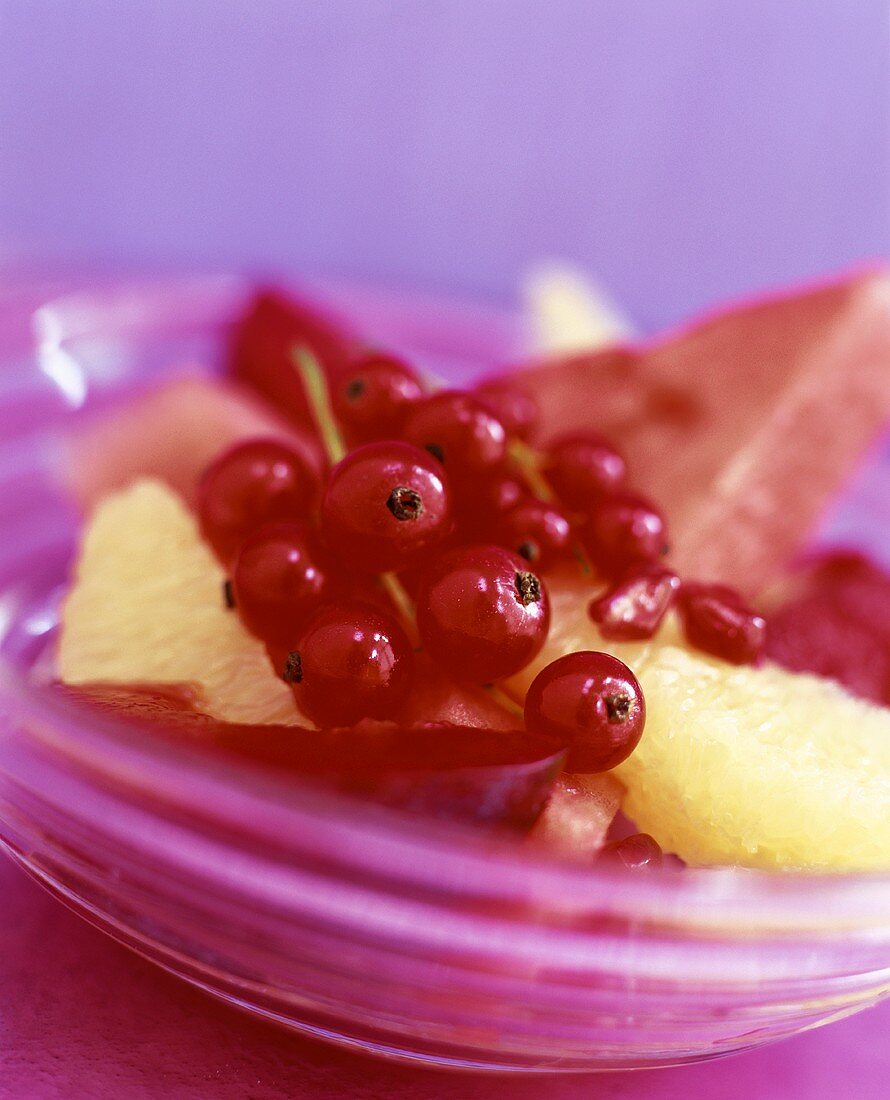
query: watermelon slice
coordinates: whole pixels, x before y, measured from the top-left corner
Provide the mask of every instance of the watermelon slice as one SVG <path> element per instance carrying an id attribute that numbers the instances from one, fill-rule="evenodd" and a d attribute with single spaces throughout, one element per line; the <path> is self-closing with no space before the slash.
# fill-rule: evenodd
<path id="1" fill-rule="evenodd" d="M 555 741 L 520 730 L 497 730 L 438 723 L 412 725 L 366 721 L 349 728 L 316 730 L 290 725 L 254 725 L 223 722 L 194 710 L 187 693 L 160 687 L 98 683 L 60 689 L 77 703 L 100 708 L 191 747 L 291 777 L 308 778 L 386 805 L 445 819 L 526 830 L 538 819 L 564 760 L 564 751 Z"/>
<path id="2" fill-rule="evenodd" d="M 788 668 L 797 671 L 810 671 L 836 680 L 861 697 L 890 707 L 890 574 L 857 552 L 829 551 L 804 564 L 793 576 L 781 604 L 770 611 L 766 655 Z"/>
<path id="3" fill-rule="evenodd" d="M 644 347 L 617 349 L 534 364 L 513 374 L 542 404 L 542 440 L 578 429 L 595 429 L 610 437 L 628 458 L 634 486 L 661 503 L 669 519 L 675 567 L 688 576 L 730 583 L 754 596 L 790 558 L 890 416 L 890 274 L 880 271 L 854 276 L 816 290 L 774 298 L 724 312 Z"/>
<path id="4" fill-rule="evenodd" d="M 321 451 L 315 437 L 291 426 L 249 391 L 234 383 L 187 375 L 165 383 L 128 404 L 113 410 L 104 410 L 77 424 L 77 429 L 62 441 L 62 456 L 58 466 L 66 488 L 85 512 L 89 512 L 110 494 L 141 478 L 153 478 L 164 482 L 193 506 L 199 479 L 206 466 L 222 450 L 240 440 L 264 435 L 286 440 L 303 454 L 315 469 L 321 469 Z"/>

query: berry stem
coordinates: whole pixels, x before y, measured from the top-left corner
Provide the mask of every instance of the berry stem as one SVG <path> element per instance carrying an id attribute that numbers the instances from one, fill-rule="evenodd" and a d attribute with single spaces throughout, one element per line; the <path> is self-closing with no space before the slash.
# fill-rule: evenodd
<path id="1" fill-rule="evenodd" d="M 556 498 L 551 487 L 541 470 L 541 458 L 537 451 L 521 440 L 514 438 L 509 441 L 509 451 L 511 456 L 520 468 L 529 486 L 538 498 L 548 503 L 556 503 Z"/>
<path id="2" fill-rule="evenodd" d="M 521 440 L 513 438 L 509 444 L 509 453 L 519 467 L 533 493 L 540 499 L 550 504 L 559 503 L 553 490 L 543 473 L 541 456 L 536 450 Z M 572 539 L 572 553 L 585 577 L 589 578 L 593 576 L 593 570 L 587 554 L 578 540 Z"/>
<path id="3" fill-rule="evenodd" d="M 342 459 L 347 452 L 341 431 L 332 407 L 326 379 L 317 359 L 304 346 L 295 346 L 292 350 L 293 363 L 303 383 L 310 409 L 316 424 L 330 464 L 334 465 Z M 422 647 L 417 626 L 414 604 L 395 572 L 387 572 L 379 575 L 380 582 L 390 599 L 401 620 L 413 648 L 418 652 Z"/>
<path id="4" fill-rule="evenodd" d="M 387 572 L 379 575 L 380 582 L 390 599 L 397 612 L 414 650 L 418 652 L 423 648 L 419 635 L 414 604 L 404 586 L 396 574 L 392 572 Z"/>
<path id="5" fill-rule="evenodd" d="M 309 405 L 330 464 L 334 465 L 346 455 L 346 449 L 340 429 L 332 410 L 326 379 L 318 360 L 306 347 L 297 345 L 292 348 L 291 356 L 294 366 L 302 381 Z"/>
<path id="6" fill-rule="evenodd" d="M 510 714 L 521 719 L 524 724 L 524 712 L 522 706 L 513 698 L 499 686 L 495 684 L 486 685 L 486 690 L 492 698 L 497 703 Z"/>

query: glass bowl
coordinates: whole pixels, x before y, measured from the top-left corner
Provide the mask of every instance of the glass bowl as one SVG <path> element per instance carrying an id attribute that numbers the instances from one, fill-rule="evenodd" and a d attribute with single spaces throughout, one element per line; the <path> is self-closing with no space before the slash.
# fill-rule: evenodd
<path id="1" fill-rule="evenodd" d="M 557 863 L 499 840 L 255 774 L 135 734 L 108 717 L 83 715 L 46 687 L 59 604 L 80 524 L 64 489 L 64 452 L 58 441 L 91 409 L 130 397 L 146 384 L 187 361 L 218 370 L 228 331 L 250 288 L 238 277 L 91 280 L 90 289 L 63 291 L 38 284 L 0 293 L 0 832 L 12 857 L 67 905 L 122 943 L 217 997 L 284 1026 L 378 1054 L 440 1065 L 522 1072 L 576 1071 L 668 1065 L 727 1054 L 843 1017 L 875 1002 L 890 990 L 890 877 L 798 877 L 721 869 L 635 875 Z M 350 309 L 368 333 L 449 377 L 462 378 L 515 352 L 521 335 L 517 319 L 504 309 L 321 283 L 318 291 Z"/>

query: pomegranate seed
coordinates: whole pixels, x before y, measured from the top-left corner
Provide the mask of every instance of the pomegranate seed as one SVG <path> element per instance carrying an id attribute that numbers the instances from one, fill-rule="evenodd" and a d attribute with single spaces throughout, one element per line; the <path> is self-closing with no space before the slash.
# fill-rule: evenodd
<path id="1" fill-rule="evenodd" d="M 663 863 L 663 851 L 651 835 L 644 833 L 639 833 L 606 844 L 599 853 L 598 859 L 606 863 L 620 866 L 629 870 L 651 870 L 661 867 Z"/>
<path id="2" fill-rule="evenodd" d="M 755 663 L 762 653 L 766 639 L 766 624 L 764 618 L 747 606 L 739 593 L 724 585 L 683 582 L 678 597 L 678 606 L 686 638 L 694 647 L 732 663 L 741 665 Z"/>
<path id="3" fill-rule="evenodd" d="M 602 595 L 592 601 L 589 606 L 589 616 L 597 625 L 604 638 L 625 641 L 648 639 L 654 635 L 673 602 L 680 585 L 680 578 L 672 571 L 655 566 L 632 568 L 625 577 Z"/>

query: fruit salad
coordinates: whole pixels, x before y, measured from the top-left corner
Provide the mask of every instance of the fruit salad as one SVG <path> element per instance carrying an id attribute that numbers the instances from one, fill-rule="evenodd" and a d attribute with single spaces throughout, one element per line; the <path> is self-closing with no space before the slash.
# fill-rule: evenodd
<path id="1" fill-rule="evenodd" d="M 588 294 L 539 280 L 533 292 L 539 347 L 532 362 L 493 369 L 469 389 L 450 389 L 392 351 L 371 346 L 346 320 L 278 290 L 259 290 L 234 327 L 226 370 L 213 379 L 187 372 L 81 429 L 67 443 L 66 476 L 86 516 L 80 551 L 64 603 L 56 672 L 73 705 L 109 709 L 122 721 L 248 769 L 273 769 L 277 775 L 324 784 L 393 807 L 489 828 L 554 857 L 629 868 L 729 865 L 780 870 L 890 871 L 890 580 L 879 566 L 852 552 L 792 563 L 816 521 L 890 417 L 890 277 L 879 272 L 729 310 L 650 342 L 612 341 Z"/>

